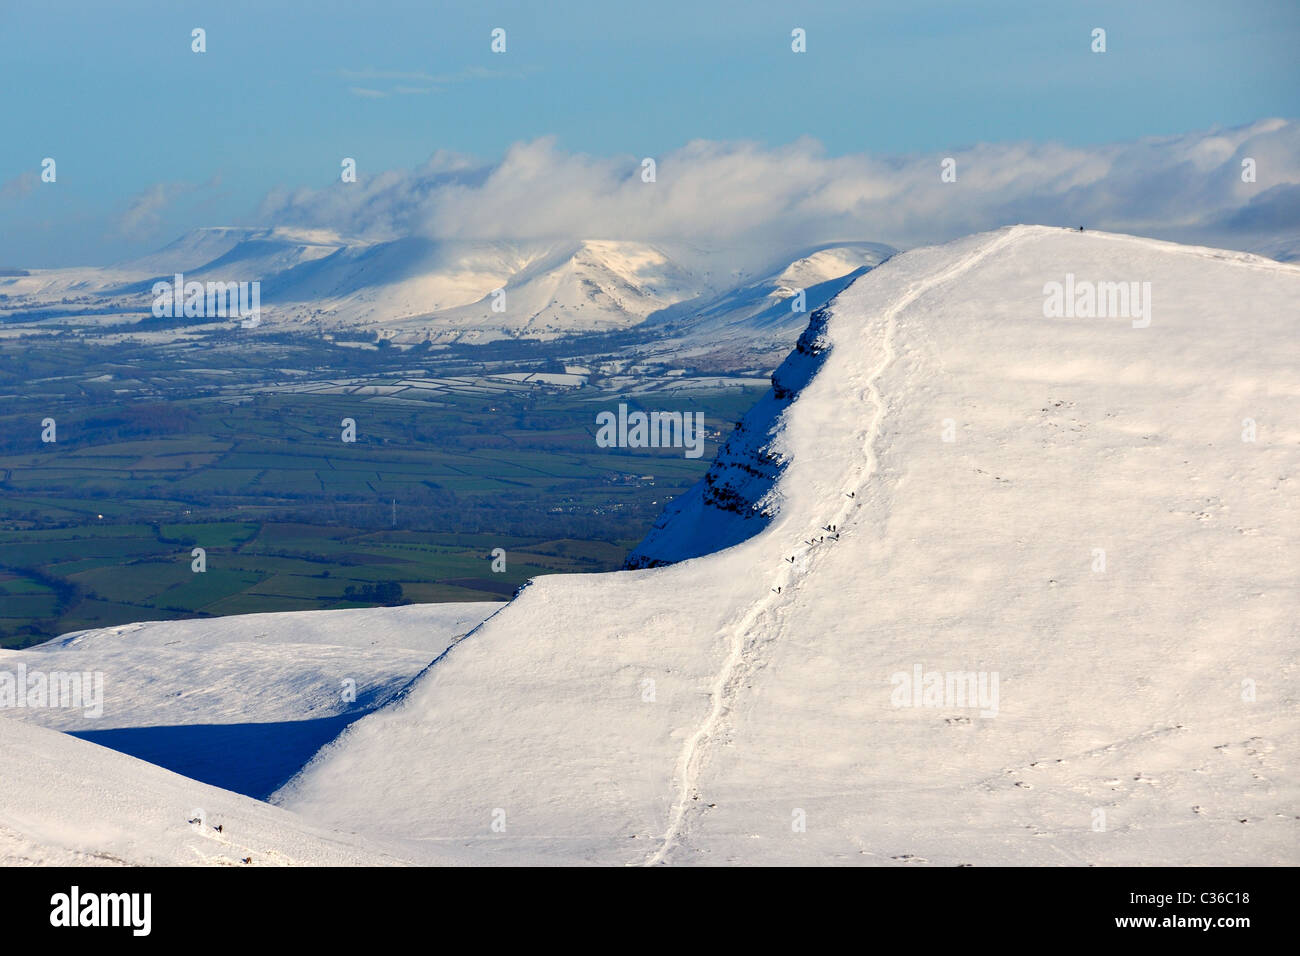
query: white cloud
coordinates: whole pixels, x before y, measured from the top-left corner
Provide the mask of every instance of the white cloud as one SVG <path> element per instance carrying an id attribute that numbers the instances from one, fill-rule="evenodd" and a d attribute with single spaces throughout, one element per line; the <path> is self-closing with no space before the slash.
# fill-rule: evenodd
<path id="1" fill-rule="evenodd" d="M 146 239 L 155 233 L 162 224 L 165 211 L 180 198 L 198 193 L 209 192 L 221 185 L 221 174 L 215 174 L 210 180 L 202 184 L 183 182 L 163 182 L 155 183 L 131 198 L 126 209 L 118 218 L 116 223 L 118 234 L 129 239 Z"/>
<path id="2" fill-rule="evenodd" d="M 747 142 L 696 141 L 657 157 L 657 182 L 641 182 L 641 156 L 600 157 L 564 152 L 550 139 L 516 143 L 497 164 L 441 152 L 417 169 L 387 172 L 318 190 L 279 191 L 267 197 L 259 214 L 271 223 L 322 226 L 372 238 L 416 234 L 439 238 L 554 238 L 691 239 L 715 244 L 740 243 L 761 235 L 768 242 L 794 245 L 839 239 L 870 239 L 907 247 L 1018 222 L 1073 225 L 1242 247 L 1300 228 L 1300 123 L 1267 119 L 1247 126 L 1093 147 L 1074 147 L 1051 143 L 982 144 L 945 154 L 886 157 L 868 155 L 828 156 L 812 138 L 773 148 Z M 957 182 L 941 183 L 940 164 L 946 154 L 956 159 Z M 1242 183 L 1241 160 L 1255 158 L 1258 182 Z"/>

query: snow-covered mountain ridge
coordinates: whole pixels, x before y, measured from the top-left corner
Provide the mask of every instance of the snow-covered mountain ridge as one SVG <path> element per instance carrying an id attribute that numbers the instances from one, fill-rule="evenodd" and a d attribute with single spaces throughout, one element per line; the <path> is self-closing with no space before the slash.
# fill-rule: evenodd
<path id="1" fill-rule="evenodd" d="M 548 339 L 567 334 L 626 330 L 655 316 L 651 331 L 670 321 L 684 348 L 705 339 L 716 346 L 720 337 L 748 347 L 787 348 L 807 315 L 789 307 L 788 300 L 804 288 L 813 309 L 830 293 L 826 283 L 843 283 L 893 253 L 889 247 L 865 242 L 826 243 L 809 249 L 716 250 L 681 242 L 644 242 L 609 239 L 442 241 L 413 236 L 381 241 L 346 237 L 324 230 L 218 227 L 191 231 L 154 254 L 103 269 L 34 270 L 25 275 L 0 277 L 3 307 L 23 315 L 78 306 L 90 310 L 149 311 L 154 282 L 173 282 L 179 273 L 185 282 L 258 282 L 262 332 L 365 330 L 401 344 L 489 341 L 517 337 Z M 755 277 L 752 262 L 764 263 Z"/>
<path id="2" fill-rule="evenodd" d="M 451 840 L 481 860 L 619 863 L 1296 863 L 1298 699 L 1294 670 L 1296 496 L 1287 492 L 1299 460 L 1294 302 L 1300 269 L 1245 255 L 1110 235 L 1021 226 L 895 257 L 842 292 L 827 311 L 820 368 L 788 404 L 771 393 L 761 448 L 783 467 L 760 480 L 766 527 L 726 550 L 647 570 L 541 578 L 457 645 L 396 703 L 353 725 L 275 799 L 306 816 L 423 845 Z M 1064 320 L 1044 316 L 1045 285 L 1069 274 L 1097 282 L 1151 281 L 1154 318 L 1144 329 L 1126 316 Z M 739 515 L 707 500 L 660 526 L 647 542 L 665 560 L 702 551 L 701 514 L 716 513 L 715 543 L 725 545 Z M 952 674 L 1001 689 L 992 707 L 951 695 Z M 940 693 L 898 693 L 915 672 Z M 1256 441 L 1242 440 L 1245 419 L 1258 425 Z"/>

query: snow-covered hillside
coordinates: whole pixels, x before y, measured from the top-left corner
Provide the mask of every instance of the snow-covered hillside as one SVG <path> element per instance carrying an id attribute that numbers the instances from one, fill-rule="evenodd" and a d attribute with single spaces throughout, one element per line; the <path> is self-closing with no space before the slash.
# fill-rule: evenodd
<path id="1" fill-rule="evenodd" d="M 17 720 L 0 719 L 0 752 L 3 756 L 3 776 L 0 780 L 0 865 L 99 866 L 125 865 L 148 866 L 204 865 L 249 866 L 316 865 L 398 865 L 404 860 L 356 836 L 331 832 L 282 809 L 192 780 L 123 754 Z"/>
<path id="2" fill-rule="evenodd" d="M 229 281 L 257 279 L 334 253 L 348 244 L 338 234 L 325 230 L 282 228 L 211 227 L 192 230 L 153 254 L 117 264 L 116 270 L 154 277 L 168 277 L 175 273 L 214 273 L 229 272 Z"/>
<path id="3" fill-rule="evenodd" d="M 675 354 L 685 359 L 694 356 L 711 356 L 725 352 L 764 368 L 779 363 L 808 324 L 808 315 L 839 293 L 842 289 L 897 251 L 878 243 L 857 242 L 826 245 L 802 253 L 792 261 L 778 265 L 761 278 L 728 289 L 720 295 L 682 302 L 651 315 L 649 326 L 667 331 L 668 339 L 653 344 L 651 348 Z"/>
<path id="4" fill-rule="evenodd" d="M 654 569 L 540 578 L 436 662 L 397 701 L 354 724 L 275 799 L 314 821 L 399 842 L 417 859 L 444 845 L 484 862 L 991 864 L 1247 864 L 1300 862 L 1295 574 L 1300 507 L 1293 485 L 1300 458 L 1300 345 L 1295 308 L 1300 268 L 1240 254 L 1103 234 L 1017 226 L 897 256 L 843 290 L 808 336 L 815 347 L 786 367 L 798 393 L 769 395 L 729 454 L 736 473 L 760 450 L 767 464 L 736 494 L 769 514 L 758 534 L 735 532 L 741 513 L 703 500 L 657 530 L 646 546 L 665 561 L 745 538 L 729 549 Z M 1048 317 L 1047 289 L 1076 282 L 1150 282 L 1150 309 L 1112 317 Z M 966 700 L 964 674 L 984 694 Z"/>
<path id="5" fill-rule="evenodd" d="M 493 603 L 465 603 L 348 610 L 257 614 L 196 620 L 150 622 L 74 633 L 23 651 L 0 650 L 0 672 L 102 674 L 102 700 L 99 707 L 5 707 L 0 715 L 70 733 L 208 783 L 261 799 L 271 793 L 350 722 L 390 700 L 431 660 L 502 605 Z"/>

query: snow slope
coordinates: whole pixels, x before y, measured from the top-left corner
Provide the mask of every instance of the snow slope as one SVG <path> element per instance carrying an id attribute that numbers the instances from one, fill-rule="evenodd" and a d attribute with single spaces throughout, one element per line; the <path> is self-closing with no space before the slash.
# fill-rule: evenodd
<path id="1" fill-rule="evenodd" d="M 804 252 L 792 261 L 779 265 L 755 281 L 744 283 L 715 296 L 678 303 L 649 316 L 650 326 L 668 329 L 673 338 L 654 347 L 685 355 L 729 352 L 761 366 L 778 363 L 807 325 L 808 316 L 860 276 L 897 252 L 893 248 L 877 243 L 855 242 L 820 246 Z M 804 312 L 794 309 L 799 291 L 804 293 Z"/>
<path id="2" fill-rule="evenodd" d="M 483 862 L 989 864 L 1294 864 L 1300 861 L 1295 585 L 1300 344 L 1295 311 L 1300 269 L 1247 255 L 1104 234 L 1020 226 L 898 256 L 859 279 L 832 302 L 790 401 L 773 394 L 731 453 L 737 462 L 760 448 L 772 467 L 750 490 L 770 516 L 735 547 L 654 569 L 540 578 L 427 669 L 397 701 L 352 725 L 274 799 L 328 826 L 362 830 L 430 859 L 445 845 Z M 1153 307 L 1149 328 L 1123 318 L 1045 318 L 1044 285 L 1070 273 L 1085 281 L 1150 281 Z M 996 706 L 897 694 L 898 681 L 916 670 L 997 678 Z M 699 552 L 698 509 L 656 530 L 656 552 L 666 560 Z M 718 545 L 742 515 L 715 509 Z M 1242 441 L 1244 418 L 1257 424 L 1256 441 Z"/>
<path id="3" fill-rule="evenodd" d="M 494 603 L 462 603 L 347 610 L 257 614 L 196 620 L 150 622 L 72 633 L 27 650 L 0 650 L 0 672 L 17 673 L 21 663 L 29 673 L 86 672 L 103 674 L 102 716 L 87 716 L 86 708 L 4 708 L 0 715 L 64 731 L 206 782 L 262 799 L 274 790 L 353 720 L 392 699 L 431 659 L 501 606 Z"/>
<path id="4" fill-rule="evenodd" d="M 0 719 L 0 750 L 5 765 L 0 791 L 0 865 L 94 866 L 99 865 L 393 865 L 404 860 L 353 835 L 332 833 L 279 808 L 193 781 L 123 754 L 18 721 Z"/>
<path id="5" fill-rule="evenodd" d="M 451 329 L 506 328 L 513 334 L 552 335 L 561 333 L 623 329 L 642 322 L 648 315 L 670 304 L 695 297 L 708 290 L 707 279 L 671 258 L 664 250 L 652 244 L 608 241 L 588 241 L 555 244 L 498 285 L 504 290 L 503 310 L 493 311 L 495 297 L 489 291 L 475 302 L 437 314 L 436 326 Z"/>
<path id="6" fill-rule="evenodd" d="M 208 227 L 193 230 L 151 255 L 119 263 L 115 270 L 169 279 L 175 273 L 207 273 L 211 278 L 232 281 L 257 279 L 331 254 L 348 244 L 339 234 L 324 230 L 284 228 Z"/>

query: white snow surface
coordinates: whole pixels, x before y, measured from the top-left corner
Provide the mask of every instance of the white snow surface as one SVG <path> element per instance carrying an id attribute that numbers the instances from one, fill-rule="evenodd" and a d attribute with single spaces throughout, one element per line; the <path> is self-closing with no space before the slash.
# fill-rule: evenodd
<path id="1" fill-rule="evenodd" d="M 24 662 L 29 670 L 104 673 L 104 715 L 90 720 L 79 709 L 17 709 L 0 713 L 66 731 L 206 723 L 281 722 L 342 714 L 353 707 L 341 698 L 340 681 L 353 679 L 361 706 L 385 702 L 454 641 L 504 605 L 489 601 L 324 611 L 276 612 L 190 620 L 146 622 L 74 632 L 25 650 L 0 650 L 0 672 Z"/>
<path id="2" fill-rule="evenodd" d="M 860 278 L 830 304 L 819 369 L 788 403 L 771 400 L 763 445 L 779 468 L 763 505 L 772 515 L 761 532 L 726 550 L 652 570 L 542 577 L 435 663 L 393 704 L 353 724 L 273 800 L 323 824 L 400 842 L 413 859 L 434 859 L 445 846 L 475 861 L 625 864 L 1294 864 L 1300 861 L 1296 641 L 1300 354 L 1296 307 L 1300 269 L 1252 256 L 1114 235 L 1020 226 L 898 256 Z M 1154 316 L 1146 329 L 1125 318 L 1044 318 L 1044 285 L 1070 273 L 1082 281 L 1150 281 Z M 1000 679 L 996 717 L 960 702 L 896 707 L 892 676 L 924 672 L 984 672 Z M 1256 441 L 1241 440 L 1245 418 L 1257 423 Z"/>
<path id="3" fill-rule="evenodd" d="M 115 865 L 393 865 L 404 860 L 352 834 L 333 833 L 272 805 L 205 785 L 137 759 L 52 731 L 14 720 L 0 720 L 0 752 L 3 756 L 3 777 L 0 781 L 0 865 L 110 866 Z"/>
<path id="4" fill-rule="evenodd" d="M 0 717 L 59 730 L 224 789 L 262 800 L 285 782 L 351 721 L 389 701 L 447 647 L 502 605 L 495 603 L 460 603 L 351 610 L 267 613 L 198 620 L 152 622 L 76 632 L 24 651 L 0 651 L 0 672 L 15 676 L 85 675 L 80 706 L 0 706 Z M 102 679 L 102 710 L 85 699 L 97 676 Z"/>

